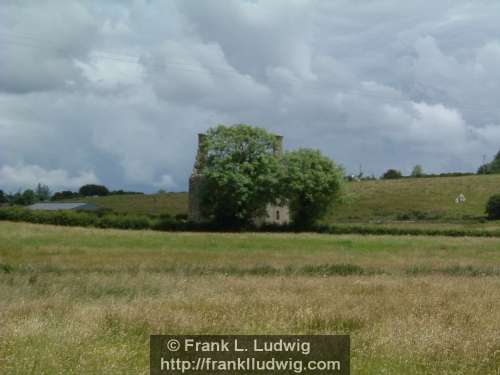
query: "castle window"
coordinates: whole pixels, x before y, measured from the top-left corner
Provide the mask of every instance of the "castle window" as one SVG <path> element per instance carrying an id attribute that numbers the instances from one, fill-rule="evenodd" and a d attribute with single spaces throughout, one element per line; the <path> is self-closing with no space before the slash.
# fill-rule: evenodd
<path id="1" fill-rule="evenodd" d="M 280 219 L 280 212 L 278 209 L 276 212 L 276 220 L 279 221 Z"/>

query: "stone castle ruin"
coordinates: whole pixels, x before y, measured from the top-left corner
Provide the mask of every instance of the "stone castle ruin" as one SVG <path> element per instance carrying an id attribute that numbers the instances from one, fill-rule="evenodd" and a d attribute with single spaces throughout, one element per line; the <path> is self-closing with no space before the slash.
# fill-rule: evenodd
<path id="1" fill-rule="evenodd" d="M 204 178 L 201 173 L 207 159 L 207 151 L 205 146 L 206 134 L 198 134 L 198 149 L 194 166 L 189 182 L 189 213 L 188 211 L 189 220 L 196 222 L 202 222 L 207 220 L 202 214 L 200 209 L 201 199 L 201 188 Z M 273 205 L 268 205 L 266 208 L 266 214 L 261 217 L 254 218 L 255 225 L 270 224 L 288 224 L 290 220 L 289 206 L 285 205 L 281 206 Z M 279 157 L 283 155 L 283 137 L 276 134 L 276 147 L 274 151 L 275 156 Z"/>

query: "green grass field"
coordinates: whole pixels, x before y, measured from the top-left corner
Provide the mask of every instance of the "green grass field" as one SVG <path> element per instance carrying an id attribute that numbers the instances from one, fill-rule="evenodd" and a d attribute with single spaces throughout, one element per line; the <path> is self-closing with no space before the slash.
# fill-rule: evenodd
<path id="1" fill-rule="evenodd" d="M 115 195 L 100 197 L 95 197 L 77 198 L 63 201 L 68 202 L 74 201 L 91 203 L 101 208 L 111 209 L 116 212 L 125 213 L 155 215 L 168 214 L 172 216 L 179 214 L 187 214 L 188 204 L 188 197 L 187 193 L 182 192 L 178 193 L 167 193 L 143 195 Z"/>
<path id="2" fill-rule="evenodd" d="M 474 176 L 408 179 L 352 182 L 347 184 L 348 196 L 346 202 L 335 207 L 325 221 L 329 223 L 350 221 L 357 222 L 366 222 L 372 220 L 393 220 L 404 214 L 411 214 L 413 210 L 442 221 L 461 221 L 484 216 L 485 206 L 488 198 L 495 193 L 500 193 L 500 175 L 480 175 Z M 187 213 L 188 198 L 186 193 L 165 193 L 167 194 L 111 196 L 107 197 L 87 198 L 82 200 L 114 211 L 145 214 L 167 214 L 174 215 Z M 454 200 L 460 193 L 464 194 L 467 200 L 464 205 L 457 205 Z"/>
<path id="3" fill-rule="evenodd" d="M 352 336 L 352 374 L 497 374 L 500 367 L 500 239 L 427 237 L 339 236 L 311 234 L 234 234 L 170 233 L 89 229 L 0 222 L 0 374 L 148 374 L 148 336 L 153 333 L 188 334 L 323 334 L 346 333 Z"/>
<path id="4" fill-rule="evenodd" d="M 491 195 L 500 193 L 500 175 L 473 175 L 475 176 L 403 179 L 353 182 L 348 184 L 350 194 L 348 202 L 337 207 L 329 217 L 328 221 L 342 221 L 346 220 L 363 221 L 368 219 L 395 218 L 399 215 L 418 211 L 429 214 L 441 220 L 459 220 L 484 216 L 486 203 Z M 456 204 L 455 199 L 462 192 L 466 198 L 465 204 Z"/>

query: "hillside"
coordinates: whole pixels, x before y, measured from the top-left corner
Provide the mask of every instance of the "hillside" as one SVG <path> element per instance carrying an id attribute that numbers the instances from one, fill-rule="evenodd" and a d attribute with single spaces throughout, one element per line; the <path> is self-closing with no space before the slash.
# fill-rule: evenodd
<path id="1" fill-rule="evenodd" d="M 116 212 L 124 213 L 147 214 L 154 215 L 169 214 L 173 216 L 180 214 L 187 214 L 188 198 L 187 193 L 182 192 L 180 193 L 166 193 L 147 195 L 116 195 L 99 197 L 78 198 L 64 201 L 67 202 L 76 201 L 90 203 L 94 204 L 101 208 L 111 209 Z"/>
<path id="2" fill-rule="evenodd" d="M 347 184 L 348 192 L 347 202 L 336 207 L 326 221 L 330 222 L 341 221 L 364 221 L 382 219 L 428 219 L 433 218 L 442 220 L 476 218 L 484 215 L 484 209 L 488 197 L 495 193 L 500 193 L 500 175 L 479 175 L 477 176 L 451 177 L 428 178 L 351 182 Z M 117 212 L 126 212 L 157 215 L 167 213 L 173 215 L 187 213 L 188 198 L 186 193 L 166 193 L 150 195 L 128 195 L 90 198 L 78 200 L 96 204 L 100 207 L 112 209 Z M 466 203 L 462 205 L 455 204 L 455 199 L 462 192 L 466 198 Z"/>
<path id="3" fill-rule="evenodd" d="M 389 180 L 352 182 L 348 184 L 349 192 L 347 202 L 337 207 L 330 216 L 328 221 L 348 220 L 359 221 L 382 218 L 393 219 L 404 216 L 417 219 L 411 212 L 416 211 L 423 213 L 423 217 L 442 219 L 462 219 L 483 216 L 487 200 L 492 194 L 500 193 L 500 175 L 473 175 L 475 176 L 452 177 L 418 178 Z M 463 204 L 455 204 L 455 198 L 461 193 L 465 195 L 467 201 Z"/>

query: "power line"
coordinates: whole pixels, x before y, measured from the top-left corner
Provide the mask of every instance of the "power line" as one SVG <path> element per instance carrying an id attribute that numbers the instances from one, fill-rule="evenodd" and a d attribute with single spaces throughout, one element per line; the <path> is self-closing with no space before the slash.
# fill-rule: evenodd
<path id="1" fill-rule="evenodd" d="M 4 43 L 27 47 L 31 47 L 44 50 L 48 47 L 55 51 L 63 54 L 69 52 L 54 43 L 28 34 L 8 32 L 0 32 L 0 43 Z M 175 70 L 208 75 L 219 74 L 224 74 L 237 75 L 242 74 L 234 69 L 229 69 L 212 66 L 201 70 L 199 64 L 194 64 L 181 60 L 164 60 L 158 65 L 168 66 Z M 337 94 L 348 96 L 357 96 L 363 98 L 367 98 L 382 99 L 389 102 L 411 104 L 418 102 L 414 99 L 387 95 L 379 93 L 370 93 L 369 91 L 357 89 L 347 89 L 339 87 L 332 89 L 337 90 Z M 119 62 L 142 66 L 139 61 L 141 56 L 123 53 L 117 54 L 117 53 L 100 50 L 101 51 L 93 52 L 89 56 L 99 59 Z M 301 89 L 308 89 L 320 92 L 323 96 L 328 88 L 319 82 L 306 82 L 296 77 L 286 77 L 299 84 Z M 497 116 L 500 114 L 484 107 L 465 105 L 454 103 L 453 105 L 459 109 L 464 109 L 471 112 L 493 114 Z M 68 59 L 72 56 L 66 56 Z"/>

